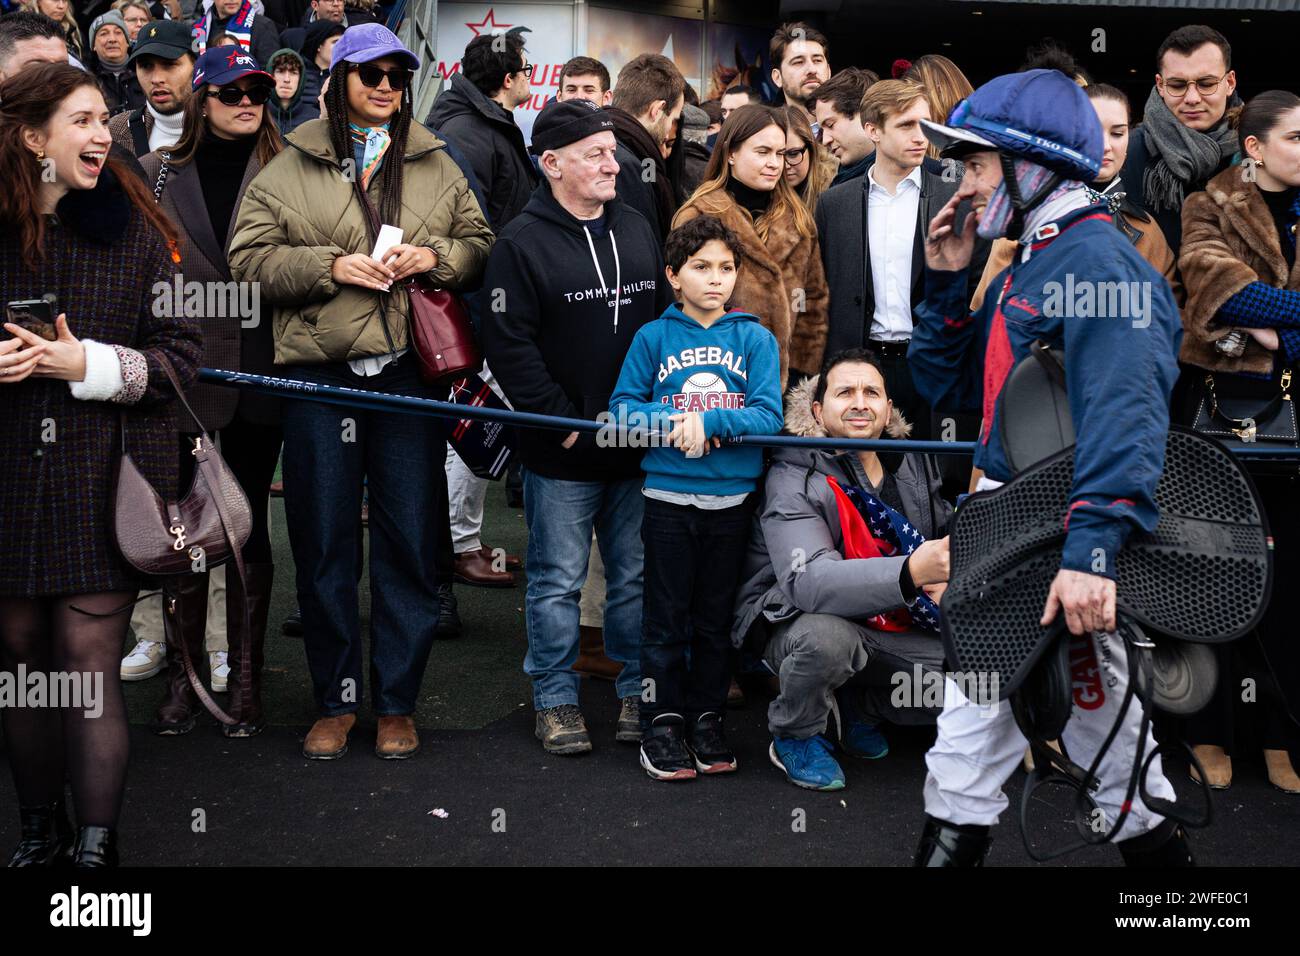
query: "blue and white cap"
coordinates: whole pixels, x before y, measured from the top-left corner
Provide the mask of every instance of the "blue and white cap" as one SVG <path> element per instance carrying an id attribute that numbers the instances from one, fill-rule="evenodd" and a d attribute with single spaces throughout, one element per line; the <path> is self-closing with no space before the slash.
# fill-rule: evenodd
<path id="1" fill-rule="evenodd" d="M 941 154 L 955 156 L 978 149 L 992 149 L 1035 162 L 1071 180 L 1094 182 L 1100 171 L 1103 149 L 1102 131 L 1095 110 L 1080 86 L 1058 70 L 1036 69 L 993 78 L 955 106 L 945 125 L 922 119 L 926 137 L 941 149 Z"/>

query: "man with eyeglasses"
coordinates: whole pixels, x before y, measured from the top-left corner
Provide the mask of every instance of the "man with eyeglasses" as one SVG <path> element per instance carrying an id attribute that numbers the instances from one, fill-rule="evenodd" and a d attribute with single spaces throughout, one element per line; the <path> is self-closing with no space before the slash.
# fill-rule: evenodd
<path id="1" fill-rule="evenodd" d="M 1155 84 L 1145 106 L 1143 121 L 1131 137 L 1127 160 L 1121 172 L 1122 185 L 1130 200 L 1153 214 L 1172 250 L 1177 257 L 1182 233 L 1181 209 L 1186 196 L 1204 189 L 1208 180 L 1228 166 L 1238 147 L 1238 137 L 1226 118 L 1227 110 L 1238 103 L 1235 72 L 1231 67 L 1231 47 L 1223 35 L 1207 25 L 1188 25 L 1173 31 L 1158 48 Z"/>
<path id="2" fill-rule="evenodd" d="M 924 295 L 923 238 L 930 220 L 957 190 L 956 177 L 944 177 L 942 164 L 926 158 L 928 143 L 920 122 L 931 118 L 924 87 L 915 81 L 891 79 L 870 84 L 860 103 L 861 126 L 873 150 L 864 174 L 829 189 L 820 199 L 815 214 L 831 302 L 826 350 L 828 356 L 844 349 L 869 348 L 878 357 L 891 401 L 912 427 L 912 439 L 931 438 L 931 410 L 914 385 L 907 354 L 912 335 L 915 310 Z M 989 245 L 981 240 L 974 254 L 981 274 Z"/>

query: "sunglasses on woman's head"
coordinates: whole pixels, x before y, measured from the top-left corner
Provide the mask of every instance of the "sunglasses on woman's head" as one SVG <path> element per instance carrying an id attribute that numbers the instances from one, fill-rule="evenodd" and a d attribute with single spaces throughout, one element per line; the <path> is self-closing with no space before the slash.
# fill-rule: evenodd
<path id="1" fill-rule="evenodd" d="M 222 87 L 216 91 L 208 91 L 206 96 L 216 98 L 223 104 L 232 107 L 240 105 L 244 97 L 248 97 L 250 103 L 255 106 L 264 105 L 273 93 L 273 87 L 265 84 L 257 84 L 246 90 L 234 85 Z"/>
<path id="2" fill-rule="evenodd" d="M 376 88 L 380 86 L 384 77 L 388 78 L 390 89 L 399 92 L 404 90 L 411 80 L 412 75 L 411 70 L 399 67 L 385 70 L 371 64 L 367 63 L 356 65 L 356 72 L 363 85 L 370 88 Z"/>

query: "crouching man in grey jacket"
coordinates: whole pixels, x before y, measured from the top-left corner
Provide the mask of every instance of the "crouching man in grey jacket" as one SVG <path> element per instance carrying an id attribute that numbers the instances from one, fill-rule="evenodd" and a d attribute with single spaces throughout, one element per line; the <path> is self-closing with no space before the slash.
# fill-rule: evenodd
<path id="1" fill-rule="evenodd" d="M 758 508 L 737 607 L 733 643 L 759 655 L 780 680 L 780 694 L 769 707 L 770 759 L 798 786 L 826 791 L 844 788 L 844 775 L 825 736 L 830 714 L 837 709 L 840 747 L 852 756 L 882 758 L 889 748 L 877 725 L 885 719 L 900 723 L 934 722 L 942 700 L 924 701 L 915 676 L 943 669 L 943 650 L 937 630 L 937 602 L 949 576 L 947 529 L 953 508 L 939 496 L 939 470 L 923 455 L 783 448 L 777 450 L 765 481 L 763 502 Z M 866 439 L 907 436 L 911 428 L 890 403 L 879 362 L 868 349 L 847 349 L 827 358 L 820 375 L 793 389 L 787 401 L 786 432 L 797 435 Z M 878 522 L 882 503 L 894 512 L 893 531 L 878 535 L 879 523 L 867 524 L 862 497 L 848 488 L 871 495 Z M 880 547 L 880 557 L 860 557 L 862 538 L 867 530 Z M 846 545 L 845 522 L 859 530 Z"/>

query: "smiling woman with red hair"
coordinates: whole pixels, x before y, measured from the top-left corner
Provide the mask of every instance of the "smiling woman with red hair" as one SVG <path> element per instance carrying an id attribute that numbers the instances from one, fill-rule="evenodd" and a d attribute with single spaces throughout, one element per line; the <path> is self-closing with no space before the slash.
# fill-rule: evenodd
<path id="1" fill-rule="evenodd" d="M 156 315 L 153 288 L 173 280 L 176 233 L 139 180 L 109 159 L 108 109 L 92 75 L 65 64 L 39 64 L 0 84 L 0 167 L 6 170 L 6 189 L 0 193 L 0 293 L 6 303 L 34 302 L 11 310 L 0 351 L 0 555 L 0 670 L 77 673 L 95 689 L 98 708 L 8 707 L 0 709 L 22 815 L 22 838 L 10 865 L 48 865 L 71 850 L 77 865 L 99 866 L 116 864 L 116 833 L 127 761 L 127 723 L 117 664 L 140 579 L 117 555 L 111 491 L 119 451 L 124 445 L 159 495 L 176 498 L 173 399 L 165 362 L 185 385 L 196 379 L 201 337 L 192 321 Z M 79 830 L 74 847 L 63 800 L 65 778 L 70 779 Z"/>

